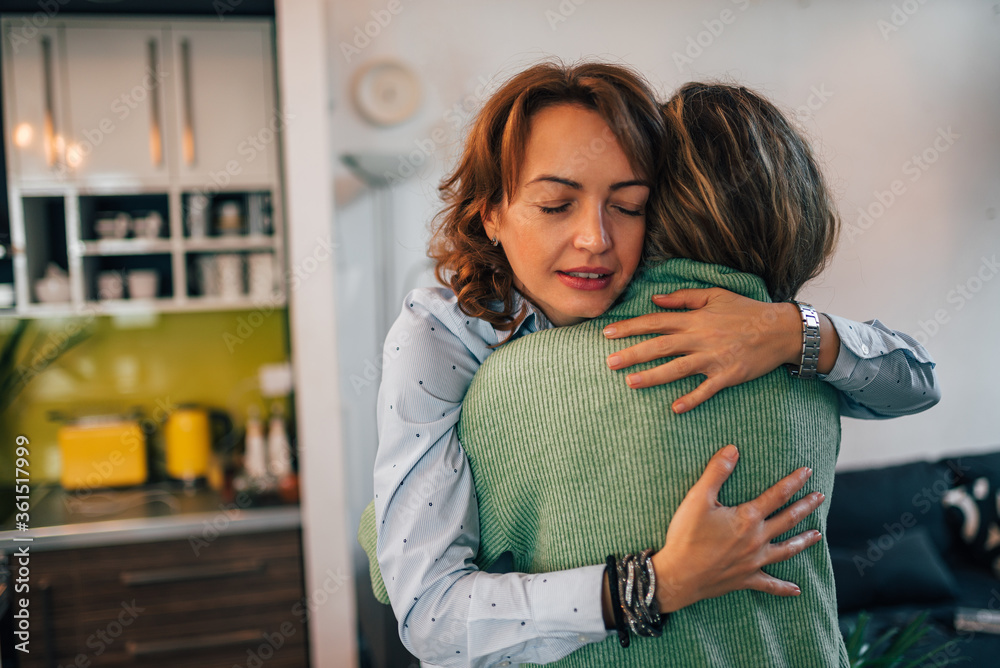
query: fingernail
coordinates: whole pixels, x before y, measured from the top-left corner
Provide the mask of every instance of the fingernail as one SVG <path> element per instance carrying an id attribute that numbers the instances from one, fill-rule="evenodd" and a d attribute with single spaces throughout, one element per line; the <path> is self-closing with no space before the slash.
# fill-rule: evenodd
<path id="1" fill-rule="evenodd" d="M 673 404 L 672 408 L 675 413 L 681 413 L 687 410 L 687 406 L 685 403 L 678 401 Z"/>
<path id="2" fill-rule="evenodd" d="M 813 472 L 812 468 L 806 467 L 805 469 L 804 476 L 807 478 L 811 476 Z"/>
<path id="3" fill-rule="evenodd" d="M 617 329 L 614 325 L 610 325 L 604 328 L 603 333 L 606 337 L 612 336 L 616 333 Z"/>
<path id="4" fill-rule="evenodd" d="M 798 586 L 794 586 L 793 589 L 793 590 L 795 593 L 795 595 L 799 595 L 801 594 L 801 590 Z"/>
<path id="5" fill-rule="evenodd" d="M 821 538 L 822 538 L 822 534 L 817 530 L 813 530 L 814 537 L 818 539 Z"/>
<path id="6" fill-rule="evenodd" d="M 621 356 L 617 355 L 612 355 L 607 358 L 607 363 L 609 367 L 613 369 L 618 367 L 621 363 Z"/>
<path id="7" fill-rule="evenodd" d="M 734 445 L 731 444 L 726 446 L 723 450 L 723 456 L 728 459 L 732 460 L 736 460 L 738 456 L 738 448 Z"/>
<path id="8" fill-rule="evenodd" d="M 821 502 L 826 499 L 826 495 L 822 493 L 818 493 L 818 497 L 817 497 Z"/>
<path id="9" fill-rule="evenodd" d="M 641 374 L 629 374 L 626 379 L 627 384 L 631 387 L 636 387 L 640 384 L 641 380 Z"/>

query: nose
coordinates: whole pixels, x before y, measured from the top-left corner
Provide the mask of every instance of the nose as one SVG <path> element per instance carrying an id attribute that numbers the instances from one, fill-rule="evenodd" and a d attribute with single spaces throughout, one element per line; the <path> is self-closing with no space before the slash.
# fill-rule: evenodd
<path id="1" fill-rule="evenodd" d="M 601 205 L 593 204 L 582 209 L 575 231 L 574 246 L 579 249 L 588 251 L 595 255 L 599 255 L 611 249 L 613 245 L 606 213 Z"/>

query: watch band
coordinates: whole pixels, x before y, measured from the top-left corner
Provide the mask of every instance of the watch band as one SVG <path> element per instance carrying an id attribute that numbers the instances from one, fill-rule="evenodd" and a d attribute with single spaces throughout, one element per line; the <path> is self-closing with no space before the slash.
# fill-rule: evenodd
<path id="1" fill-rule="evenodd" d="M 802 354 L 799 365 L 787 365 L 792 376 L 804 379 L 812 379 L 816 377 L 820 350 L 820 322 L 818 312 L 809 304 L 792 300 L 791 303 L 795 304 L 799 309 L 802 322 L 803 334 Z"/>

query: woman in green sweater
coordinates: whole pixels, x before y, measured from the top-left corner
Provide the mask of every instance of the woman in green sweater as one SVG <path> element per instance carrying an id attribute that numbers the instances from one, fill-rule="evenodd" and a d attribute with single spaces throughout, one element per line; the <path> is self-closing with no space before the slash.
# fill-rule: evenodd
<path id="1" fill-rule="evenodd" d="M 452 289 L 420 289 L 410 294 L 388 338 L 379 404 L 379 446 L 375 476 L 376 498 L 359 531 L 372 560 L 373 585 L 381 589 L 380 565 L 405 645 L 421 658 L 446 665 L 493 665 L 507 661 L 552 661 L 605 637 L 611 613 L 602 560 L 533 578 L 524 567 L 502 575 L 480 571 L 479 538 L 497 527 L 480 524 L 470 468 L 454 429 L 473 373 L 501 343 L 505 347 L 531 332 L 569 325 L 601 314 L 620 297 L 638 265 L 657 199 L 660 150 L 664 137 L 663 118 L 652 94 L 634 74 L 617 67 L 590 63 L 568 68 L 545 64 L 530 68 L 503 86 L 486 105 L 471 131 L 461 163 L 442 189 L 447 203 L 432 249 L 442 281 Z M 670 554 L 692 576 L 683 587 L 660 587 L 666 611 L 744 588 L 789 597 L 800 593 L 794 582 L 765 573 L 760 566 L 784 561 L 820 540 L 814 529 L 771 544 L 823 501 L 822 493 L 810 494 L 773 517 L 767 518 L 803 487 L 810 471 L 789 467 L 770 478 L 779 484 L 725 508 L 714 497 L 736 465 L 730 448 L 698 463 L 705 474 L 696 480 L 679 477 L 691 492 L 669 523 Z M 802 327 L 795 304 L 769 304 L 730 292 L 712 291 L 708 306 L 688 314 L 687 334 L 678 335 L 677 322 L 669 322 L 670 341 L 688 340 L 683 349 L 659 348 L 664 354 L 686 353 L 687 375 L 705 372 L 714 386 L 691 384 L 684 399 L 663 403 L 681 414 L 723 387 L 764 375 L 782 363 L 800 360 Z M 895 411 L 912 412 L 927 406 L 911 396 L 923 378 L 934 400 L 932 362 L 901 333 L 898 346 L 879 351 L 871 369 L 902 378 L 891 358 L 899 357 L 908 382 L 890 385 Z M 831 372 L 845 357 L 838 332 L 823 332 L 818 371 Z M 852 323 L 870 339 L 883 335 L 876 327 Z M 543 379 L 550 362 L 531 369 Z M 885 410 L 884 404 L 862 406 L 864 410 Z M 676 373 L 677 359 L 661 367 Z M 886 342 L 899 333 L 884 331 Z M 746 352 L 732 356 L 734 344 Z M 854 355 L 851 369 L 862 367 Z"/>
<path id="2" fill-rule="evenodd" d="M 773 105 L 744 87 L 687 84 L 665 105 L 667 170 L 672 176 L 647 205 L 654 218 L 667 222 L 653 231 L 651 261 L 634 279 L 621 300 L 603 315 L 579 324 L 550 329 L 505 345 L 483 364 L 467 392 L 458 432 L 475 480 L 481 530 L 478 559 L 486 566 L 510 551 L 515 572 L 550 573 L 607 560 L 606 625 L 617 632 L 587 644 L 554 664 L 569 668 L 608 666 L 848 666 L 847 655 L 838 627 L 832 567 L 825 543 L 766 566 L 766 574 L 801 586 L 801 595 L 784 599 L 741 588 L 705 588 L 720 566 L 707 560 L 718 547 L 705 544 L 687 519 L 692 507 L 740 505 L 753 499 L 776 477 L 804 463 L 814 471 L 806 489 L 795 498 L 831 493 L 841 434 L 837 393 L 829 384 L 793 377 L 782 369 L 722 391 L 698 409 L 681 416 L 662 410 L 698 384 L 689 378 L 634 393 L 600 361 L 622 347 L 604 336 L 604 328 L 619 320 L 649 314 L 652 295 L 694 288 L 724 289 L 761 302 L 792 299 L 804 283 L 819 272 L 832 251 L 838 218 L 808 145 Z M 703 467 L 726 442 L 738 445 L 742 464 L 721 485 L 699 481 Z M 806 517 L 800 514 L 777 535 L 758 536 L 763 541 L 792 539 L 799 531 L 825 533 L 828 503 Z M 762 519 L 750 508 L 733 520 L 734 534 Z M 676 558 L 702 548 L 705 561 Z M 745 566 L 734 566 L 732 579 L 748 575 Z M 508 253 L 524 255 L 527 249 L 508 246 Z M 750 539 L 744 549 L 752 551 L 759 543 Z M 737 555 L 739 540 L 727 548 Z"/>

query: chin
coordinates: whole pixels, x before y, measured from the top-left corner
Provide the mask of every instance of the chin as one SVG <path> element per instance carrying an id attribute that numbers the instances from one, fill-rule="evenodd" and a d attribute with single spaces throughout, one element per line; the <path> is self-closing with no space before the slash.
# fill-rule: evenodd
<path id="1" fill-rule="evenodd" d="M 614 300 L 612 299 L 604 299 L 598 302 L 592 302 L 580 305 L 578 309 L 574 309 L 573 316 L 586 319 L 592 319 L 601 315 L 610 307 Z"/>

